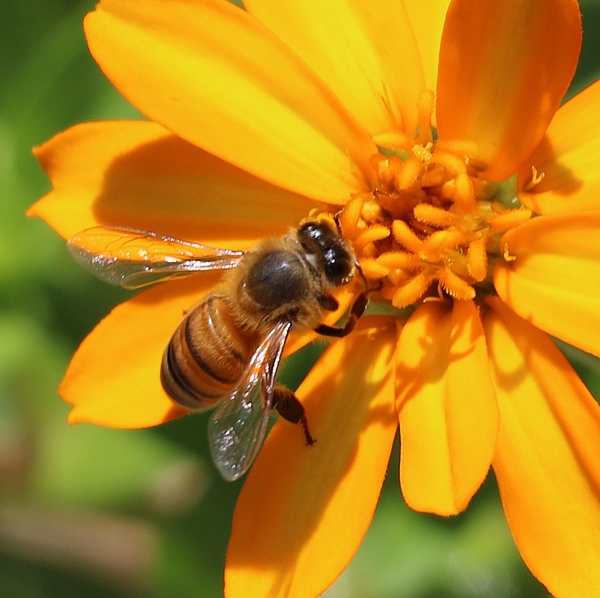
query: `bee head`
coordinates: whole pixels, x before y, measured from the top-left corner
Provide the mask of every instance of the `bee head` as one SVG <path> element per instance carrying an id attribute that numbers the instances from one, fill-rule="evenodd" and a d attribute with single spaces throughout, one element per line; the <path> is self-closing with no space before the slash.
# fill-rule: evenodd
<path id="1" fill-rule="evenodd" d="M 305 223 L 298 228 L 297 233 L 298 239 L 304 250 L 316 260 L 328 282 L 334 286 L 340 286 L 350 281 L 353 275 L 354 267 L 354 257 L 342 238 L 329 224 L 323 221 L 311 221 Z"/>

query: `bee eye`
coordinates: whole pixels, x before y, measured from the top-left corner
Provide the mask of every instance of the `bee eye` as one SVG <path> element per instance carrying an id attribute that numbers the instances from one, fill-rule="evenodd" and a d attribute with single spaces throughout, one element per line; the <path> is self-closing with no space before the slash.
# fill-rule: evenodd
<path id="1" fill-rule="evenodd" d="M 353 261 L 350 254 L 341 237 L 328 225 L 324 222 L 308 222 L 298 229 L 298 239 L 307 253 L 314 255 L 318 258 L 321 265 L 322 271 L 329 282 L 336 286 L 349 282 L 353 268 Z"/>
<path id="2" fill-rule="evenodd" d="M 333 247 L 326 250 L 323 254 L 326 278 L 334 284 L 338 285 L 348 280 L 351 274 L 353 267 L 352 262 L 347 252 L 342 247 Z"/>

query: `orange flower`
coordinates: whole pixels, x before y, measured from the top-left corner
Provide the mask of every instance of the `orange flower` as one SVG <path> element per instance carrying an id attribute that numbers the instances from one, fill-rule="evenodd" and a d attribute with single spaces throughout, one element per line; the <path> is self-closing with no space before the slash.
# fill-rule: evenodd
<path id="1" fill-rule="evenodd" d="M 330 346 L 298 390 L 318 442 L 308 450 L 302 435 L 283 422 L 275 426 L 244 485 L 235 515 L 225 577 L 227 596 L 316 596 L 331 584 L 352 558 L 372 518 L 399 423 L 401 440 L 400 479 L 405 500 L 414 509 L 448 516 L 463 511 L 493 466 L 511 531 L 528 566 L 555 596 L 589 596 L 600 587 L 600 467 L 596 449 L 600 431 L 600 408 L 548 335 L 600 356 L 600 115 L 600 83 L 558 108 L 574 73 L 581 44 L 579 8 L 576 0 L 429 0 L 331 0 L 327 2 L 246 0 L 246 12 L 222 0 L 103 0 L 84 23 L 92 55 L 120 91 L 151 121 L 89 123 L 67 130 L 36 152 L 55 188 L 29 211 L 46 219 L 65 238 L 96 224 L 122 224 L 234 249 L 245 249 L 267 235 L 280 235 L 310 213 L 337 213 L 342 233 L 354 247 L 380 315 L 365 316 L 352 335 Z M 162 353 L 183 312 L 216 283 L 210 273 L 146 290 L 113 311 L 86 339 L 74 357 L 59 392 L 74 406 L 69 419 L 120 427 L 153 426 L 183 413 L 162 391 L 158 374 Z"/>

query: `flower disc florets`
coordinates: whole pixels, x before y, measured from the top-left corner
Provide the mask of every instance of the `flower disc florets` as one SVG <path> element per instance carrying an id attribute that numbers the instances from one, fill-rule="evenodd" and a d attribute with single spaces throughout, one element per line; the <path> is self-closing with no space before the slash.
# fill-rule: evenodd
<path id="1" fill-rule="evenodd" d="M 377 289 L 374 297 L 390 301 L 397 308 L 407 307 L 430 296 L 449 296 L 456 299 L 472 299 L 493 293 L 492 271 L 495 264 L 502 256 L 499 250 L 499 239 L 505 231 L 528 220 L 532 214 L 521 206 L 516 197 L 516 186 L 514 178 L 498 184 L 479 178 L 475 160 L 477 148 L 468 141 L 437 141 L 432 123 L 433 94 L 423 94 L 420 107 L 421 121 L 417 134 L 410 138 L 400 133 L 380 135 L 375 139 L 381 152 L 372 157 L 372 164 L 377 175 L 377 183 L 374 191 L 357 194 L 345 207 L 338 219 L 344 236 L 352 242 L 364 275 L 371 288 Z"/>

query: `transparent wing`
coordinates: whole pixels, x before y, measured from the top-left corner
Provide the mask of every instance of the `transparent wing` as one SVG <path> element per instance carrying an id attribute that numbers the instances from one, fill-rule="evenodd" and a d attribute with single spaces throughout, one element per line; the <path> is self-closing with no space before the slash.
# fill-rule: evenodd
<path id="1" fill-rule="evenodd" d="M 99 226 L 84 230 L 71 238 L 67 243 L 68 249 L 79 264 L 105 282 L 129 289 L 135 289 L 166 280 L 185 276 L 199 271 L 229 269 L 236 266 L 242 256 L 243 252 L 212 247 L 194 243 L 148 231 L 116 226 Z"/>
<path id="2" fill-rule="evenodd" d="M 250 468 L 262 445 L 267 432 L 269 418 L 273 404 L 273 389 L 283 349 L 291 327 L 291 323 L 284 322 L 278 324 L 256 350 L 239 386 L 233 394 L 223 402 L 213 414 L 208 425 L 209 444 L 214 462 L 226 480 L 233 481 L 240 477 Z"/>

